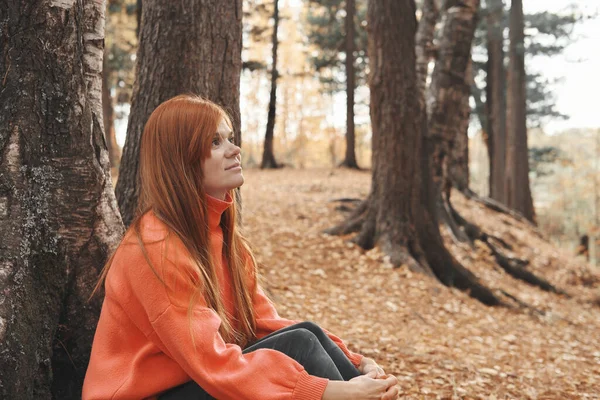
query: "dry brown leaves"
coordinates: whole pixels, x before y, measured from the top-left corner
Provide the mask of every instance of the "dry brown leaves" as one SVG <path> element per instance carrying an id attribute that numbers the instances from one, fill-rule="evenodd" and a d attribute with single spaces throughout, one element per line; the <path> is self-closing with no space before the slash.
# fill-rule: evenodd
<path id="1" fill-rule="evenodd" d="M 244 231 L 253 244 L 266 287 L 282 316 L 300 320 L 313 320 L 343 338 L 353 350 L 374 358 L 389 372 L 399 377 L 402 398 L 420 399 L 600 399 L 600 275 L 598 271 L 553 246 L 525 224 L 490 210 L 455 193 L 452 202 L 464 217 L 479 224 L 486 231 L 514 245 L 512 255 L 529 260 L 528 268 L 569 293 L 571 298 L 548 293 L 510 277 L 494 263 L 488 248 L 482 245 L 473 250 L 467 245 L 457 244 L 443 231 L 446 243 L 457 258 L 491 288 L 508 292 L 533 308 L 493 308 L 485 306 L 462 292 L 445 287 L 434 280 L 411 272 L 404 268 L 393 268 L 378 249 L 366 252 L 342 238 L 325 235 L 320 232 L 344 219 L 344 213 L 334 210 L 337 204 L 329 201 L 343 197 L 364 198 L 369 191 L 370 173 L 341 170 L 284 170 L 270 171 L 249 170 L 245 172 L 246 182 L 242 190 L 243 199 Z"/>

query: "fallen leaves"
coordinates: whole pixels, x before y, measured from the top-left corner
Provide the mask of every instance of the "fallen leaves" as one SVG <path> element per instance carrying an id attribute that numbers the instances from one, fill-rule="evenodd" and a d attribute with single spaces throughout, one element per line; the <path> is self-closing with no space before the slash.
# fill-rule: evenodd
<path id="1" fill-rule="evenodd" d="M 446 231 L 442 229 L 446 244 L 458 260 L 494 290 L 503 290 L 541 311 L 537 314 L 517 306 L 513 309 L 486 307 L 459 290 L 445 287 L 435 280 L 409 271 L 407 267 L 392 268 L 388 258 L 377 248 L 365 251 L 348 242 L 351 237 L 335 237 L 322 234 L 323 230 L 342 220 L 346 214 L 335 210 L 336 204 L 329 201 L 340 197 L 361 198 L 369 191 L 370 173 L 344 170 L 283 170 L 270 171 L 251 170 L 245 172 L 246 182 L 242 189 L 244 232 L 253 245 L 267 291 L 276 304 L 281 315 L 294 319 L 313 320 L 343 338 L 352 349 L 375 359 L 389 372 L 398 377 L 403 399 L 600 399 L 600 271 L 577 260 L 540 237 L 526 225 L 453 193 L 453 204 L 466 219 L 477 222 L 483 230 L 511 244 L 513 248 L 508 254 L 531 261 L 527 268 L 568 292 L 572 298 L 545 292 L 512 278 L 496 266 L 487 246 L 477 242 L 475 251 L 467 245 L 454 243 Z"/>

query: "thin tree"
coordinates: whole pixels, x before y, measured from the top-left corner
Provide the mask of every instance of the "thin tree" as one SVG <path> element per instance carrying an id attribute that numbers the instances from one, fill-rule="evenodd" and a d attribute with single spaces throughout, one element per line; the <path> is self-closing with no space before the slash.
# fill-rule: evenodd
<path id="1" fill-rule="evenodd" d="M 530 187 L 527 135 L 526 108 L 526 89 L 524 31 L 524 25 L 522 0 L 512 0 L 510 14 L 510 39 L 508 77 L 507 116 L 507 136 L 505 185 L 507 206 L 519 212 L 531 222 L 535 222 L 535 215 Z"/>
<path id="2" fill-rule="evenodd" d="M 242 0 L 226 2 L 211 0 L 185 0 L 174 2 L 167 2 L 155 0 L 145 0 L 143 3 L 135 82 L 133 91 L 131 110 L 116 189 L 117 198 L 124 223 L 128 225 L 135 214 L 139 193 L 139 144 L 143 128 L 151 112 L 162 102 L 181 93 L 194 93 L 205 97 L 223 106 L 231 114 L 236 144 L 241 145 L 239 100 L 240 90 L 242 31 Z"/>
<path id="3" fill-rule="evenodd" d="M 383 0 L 370 2 L 368 10 L 370 79 L 369 83 L 371 96 L 370 111 L 373 134 L 373 169 L 370 196 L 356 208 L 348 220 L 327 231 L 333 234 L 344 234 L 359 232 L 353 240 L 366 250 L 377 245 L 389 256 L 394 265 L 406 264 L 412 269 L 434 275 L 444 284 L 470 291 L 471 295 L 488 304 L 498 304 L 499 300 L 486 288 L 479 283 L 475 276 L 456 261 L 444 246 L 439 230 L 434 209 L 437 203 L 432 197 L 433 189 L 431 166 L 432 145 L 422 136 L 426 129 L 426 116 L 424 112 L 424 96 L 417 81 L 415 43 L 416 24 L 414 0 Z"/>
<path id="4" fill-rule="evenodd" d="M 274 154 L 273 144 L 275 120 L 276 120 L 276 100 L 278 72 L 277 67 L 278 45 L 279 7 L 279 0 L 274 0 L 273 5 L 273 20 L 274 22 L 272 36 L 272 57 L 271 80 L 271 88 L 269 104 L 268 115 L 261 168 L 271 168 L 269 169 L 279 168 L 280 166 L 276 161 Z"/>
<path id="5" fill-rule="evenodd" d="M 4 1 L 0 17 L 0 105 L 0 233 L 0 291 L 2 295 L 0 310 L 0 399 L 79 399 L 101 302 L 86 302 L 108 253 L 115 247 L 123 231 L 110 178 L 107 148 L 104 139 L 102 101 L 102 67 L 105 5 L 103 1 L 75 2 Z"/>
<path id="6" fill-rule="evenodd" d="M 345 35 L 345 57 L 346 79 L 346 91 L 347 95 L 346 106 L 347 111 L 346 126 L 346 146 L 345 157 L 340 166 L 357 169 L 359 168 L 357 163 L 355 151 L 355 124 L 354 119 L 355 91 L 356 81 L 355 77 L 356 73 L 354 64 L 355 60 L 354 56 L 355 48 L 355 20 L 356 7 L 355 0 L 346 0 Z"/>
<path id="7" fill-rule="evenodd" d="M 506 80 L 505 76 L 503 40 L 504 16 L 504 6 L 502 0 L 488 0 L 487 21 L 487 50 L 488 54 L 486 88 L 487 123 L 488 147 L 490 157 L 489 194 L 491 198 L 506 205 L 505 187 L 506 129 L 506 105 L 505 88 Z"/>

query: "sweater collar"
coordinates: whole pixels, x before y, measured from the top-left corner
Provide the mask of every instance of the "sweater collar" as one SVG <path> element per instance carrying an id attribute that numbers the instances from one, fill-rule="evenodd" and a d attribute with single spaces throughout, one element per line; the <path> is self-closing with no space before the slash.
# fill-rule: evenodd
<path id="1" fill-rule="evenodd" d="M 233 200 L 230 194 L 227 193 L 224 201 L 206 194 L 207 200 L 208 220 L 210 232 L 214 230 L 219 226 L 221 219 L 222 214 L 233 204 Z"/>

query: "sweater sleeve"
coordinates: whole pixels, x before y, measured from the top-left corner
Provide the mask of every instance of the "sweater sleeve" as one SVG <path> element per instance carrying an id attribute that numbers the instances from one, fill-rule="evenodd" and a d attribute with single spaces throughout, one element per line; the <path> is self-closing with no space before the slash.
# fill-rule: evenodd
<path id="1" fill-rule="evenodd" d="M 281 318 L 278 314 L 273 304 L 266 295 L 260 285 L 256 284 L 256 290 L 254 296 L 253 302 L 257 320 L 257 335 L 259 339 L 275 331 L 300 322 Z M 331 340 L 337 344 L 339 348 L 343 351 L 351 362 L 358 368 L 363 357 L 361 354 L 355 353 L 349 350 L 345 344 L 340 338 L 323 328 L 322 328 Z"/>
<path id="2" fill-rule="evenodd" d="M 152 327 L 146 334 L 166 354 L 172 359 L 197 383 L 213 397 L 223 400 L 249 400 L 253 399 L 278 400 L 320 400 L 328 383 L 327 379 L 309 375 L 299 363 L 282 353 L 272 349 L 261 349 L 245 354 L 238 345 L 226 343 L 218 331 L 222 321 L 217 313 L 207 306 L 205 301 L 201 296 L 188 318 L 188 307 L 190 295 L 195 289 L 190 282 L 190 277 L 194 270 L 181 252 L 172 252 L 178 255 L 176 259 L 160 261 L 160 256 L 155 250 L 157 246 L 147 246 L 149 258 L 159 266 L 155 275 L 147 265 L 138 268 L 140 257 L 127 268 L 127 281 L 131 288 L 132 295 L 140 304 Z M 164 281 L 162 285 L 157 277 Z"/>

